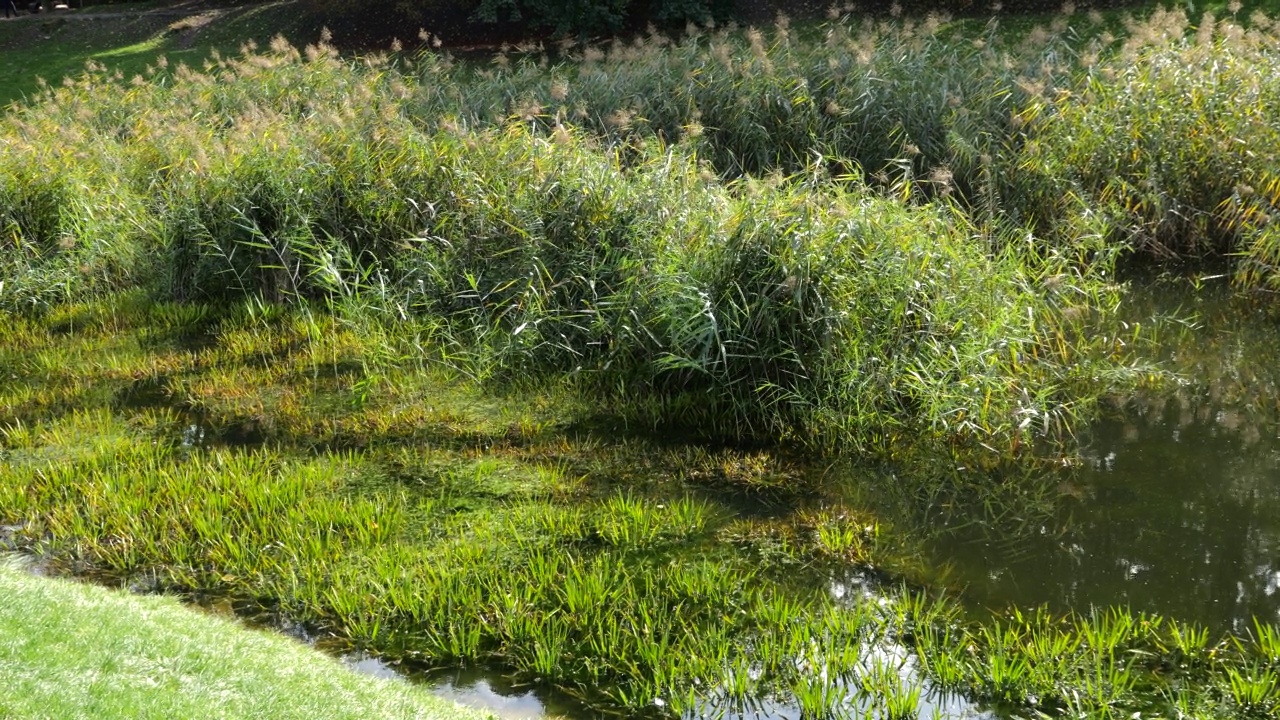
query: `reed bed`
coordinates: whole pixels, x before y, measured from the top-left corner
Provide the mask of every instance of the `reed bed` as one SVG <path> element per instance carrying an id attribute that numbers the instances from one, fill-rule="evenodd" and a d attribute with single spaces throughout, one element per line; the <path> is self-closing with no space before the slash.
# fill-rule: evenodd
<path id="1" fill-rule="evenodd" d="M 903 199 L 956 198 L 976 222 L 1032 227 L 1046 243 L 1063 244 L 1083 253 L 1118 248 L 1150 263 L 1237 256 L 1236 277 L 1247 288 L 1274 284 L 1277 183 L 1268 162 L 1278 142 L 1275 118 L 1277 25 L 1262 11 L 1244 17 L 1234 5 L 1225 16 L 1188 17 L 1184 9 L 1163 9 L 1111 23 L 1098 13 L 1063 13 L 1043 25 L 1011 31 L 994 20 L 980 28 L 936 15 L 899 22 L 844 20 L 794 31 L 784 19 L 772 28 L 693 29 L 676 41 L 655 33 L 632 42 L 560 49 L 554 64 L 538 48 L 515 48 L 484 66 L 428 55 L 414 66 L 422 81 L 413 108 L 424 123 L 494 124 L 517 118 L 550 134 L 570 124 L 626 146 L 656 138 L 692 144 L 715 171 L 726 177 L 802 173 L 817 164 L 834 176 L 854 175 Z"/>
<path id="2" fill-rule="evenodd" d="M 1236 255 L 1235 273 L 1246 287 L 1269 287 L 1275 280 L 1271 219 L 1276 207 L 1276 184 L 1269 158 L 1280 139 L 1276 110 L 1280 92 L 1276 79 L 1277 24 L 1260 13 L 1246 23 L 1206 14 L 1194 26 L 1181 10 L 1157 11 L 1145 24 L 1133 24 L 1112 60 L 1089 66 L 1068 93 L 1050 96 L 1027 108 L 1030 141 L 1021 156 L 1022 170 L 1033 178 L 1025 186 L 1037 189 L 1030 212 L 1067 239 L 1089 229 L 1111 242 L 1127 242 L 1136 252 L 1166 260 L 1198 260 Z"/>
<path id="3" fill-rule="evenodd" d="M 355 68 L 321 45 L 301 53 L 282 42 L 263 52 L 129 82 L 95 71 L 15 113 L 5 141 L 9 243 L 0 301 L 10 307 L 37 305 L 120 287 L 144 287 L 168 299 L 324 303 L 348 314 L 416 321 L 433 358 L 484 381 L 569 382 L 631 422 L 692 430 L 706 437 L 795 442 L 811 448 L 882 451 L 906 437 L 1014 452 L 1033 437 L 1065 438 L 1105 383 L 1133 376 L 1120 327 L 1084 333 L 1084 323 L 1117 301 L 1104 259 L 1082 264 L 1072 252 L 1043 252 L 1014 233 L 976 224 L 947 202 L 912 207 L 853 181 L 832 181 L 820 163 L 799 176 L 721 181 L 707 172 L 696 145 L 608 146 L 585 130 L 561 126 L 548 135 L 519 121 L 487 127 L 421 127 L 416 81 L 377 57 Z M 34 166 L 46 170 L 39 184 L 21 179 Z"/>
<path id="4" fill-rule="evenodd" d="M 672 39 L 655 32 L 632 41 L 546 49 L 516 46 L 485 64 L 455 61 L 447 55 L 424 55 L 410 68 L 420 80 L 409 110 L 424 123 L 494 124 L 517 118 L 550 133 L 563 126 L 583 128 L 614 143 L 641 143 L 654 139 L 692 144 L 716 172 L 726 177 L 804 173 L 816 164 L 834 176 L 855 174 L 884 187 L 928 197 L 954 195 L 984 204 L 999 190 L 998 173 L 1023 140 L 1019 112 L 1035 98 L 1072 82 L 1077 51 L 1064 22 L 1052 32 L 1040 27 L 1028 39 L 1002 29 L 998 21 L 961 30 L 945 15 L 931 14 L 924 18 L 901 21 L 840 19 L 818 27 L 793 28 L 784 17 L 771 27 L 703 29 L 691 26 L 683 38 Z"/>
<path id="5" fill-rule="evenodd" d="M 1034 437 L 1066 438 L 1100 393 L 1147 377 L 1133 362 L 1134 330 L 1114 321 L 1116 258 L 1134 251 L 1158 256 L 1237 253 L 1240 279 L 1255 286 L 1269 283 L 1271 185 L 1264 166 L 1274 113 L 1267 114 L 1273 25 L 1262 16 L 1244 27 L 1206 17 L 1193 35 L 1184 15 L 1172 10 L 1132 24 L 1127 37 L 1071 41 L 1070 28 L 1094 23 L 1083 16 L 1015 37 L 993 24 L 974 34 L 936 18 L 905 24 L 834 22 L 807 40 L 783 23 L 768 31 L 697 33 L 675 44 L 654 35 L 635 44 L 567 51 L 573 59 L 544 69 L 537 59 L 503 60 L 483 69 L 429 53 L 411 61 L 373 57 L 353 66 L 322 44 L 300 51 L 283 42 L 195 69 L 156 67 L 148 77 L 125 79 L 98 68 L 10 114 L 0 184 L 5 240 L 0 305 L 29 309 L 134 286 L 180 301 L 260 297 L 269 302 L 327 303 L 349 314 L 415 321 L 426 355 L 478 378 L 500 382 L 569 381 L 631 423 L 696 431 L 705 437 L 796 442 L 811 448 L 882 452 L 905 437 L 1014 452 Z"/>

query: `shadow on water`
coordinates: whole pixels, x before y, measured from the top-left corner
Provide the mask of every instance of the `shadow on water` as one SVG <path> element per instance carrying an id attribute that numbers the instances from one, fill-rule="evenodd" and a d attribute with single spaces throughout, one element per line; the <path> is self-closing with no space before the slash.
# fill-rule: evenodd
<path id="1" fill-rule="evenodd" d="M 1181 377 L 1163 390 L 1112 400 L 1110 412 L 1083 437 L 1082 463 L 1044 475 L 1040 484 L 1053 487 L 1059 497 L 1056 511 L 1013 533 L 990 524 L 973 524 L 932 534 L 927 552 L 935 564 L 949 566 L 970 605 L 998 611 L 1010 605 L 1029 607 L 1043 604 L 1060 611 L 1086 611 L 1092 607 L 1119 605 L 1205 625 L 1217 632 L 1248 633 L 1256 618 L 1263 622 L 1280 622 L 1280 364 L 1274 361 L 1280 342 L 1280 322 L 1252 301 L 1218 287 L 1192 292 L 1184 285 L 1165 283 L 1135 290 L 1132 311 L 1140 321 L 1170 313 L 1194 321 L 1165 323 L 1160 345 L 1167 365 Z"/>
<path id="2" fill-rule="evenodd" d="M 241 421 L 213 423 L 203 412 L 175 403 L 171 378 L 161 375 L 137 380 L 115 394 L 111 409 L 134 411 L 146 409 L 163 409 L 173 414 L 177 424 L 176 440 L 182 447 L 200 449 L 218 446 L 233 447 L 250 447 L 262 444 L 266 439 L 265 433 L 253 422 Z"/>

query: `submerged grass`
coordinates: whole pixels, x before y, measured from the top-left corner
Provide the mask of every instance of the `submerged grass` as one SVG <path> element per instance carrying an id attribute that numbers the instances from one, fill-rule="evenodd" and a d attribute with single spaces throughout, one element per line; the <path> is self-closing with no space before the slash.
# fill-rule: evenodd
<path id="1" fill-rule="evenodd" d="M 368 429 L 382 441 L 377 449 L 300 454 L 291 444 L 239 449 L 218 444 L 214 417 L 191 409 L 176 392 L 138 397 L 135 379 L 153 379 L 148 359 L 191 342 L 187 332 L 159 347 L 142 345 L 148 312 L 167 317 L 165 305 L 149 311 L 123 301 L 113 309 L 87 308 L 9 326 L 11 359 L 110 341 L 128 346 L 127 357 L 99 365 L 100 353 L 67 352 L 64 363 L 15 362 L 25 375 L 23 386 L 4 386 L 10 417 L 32 412 L 62 416 L 44 423 L 12 422 L 4 433 L 0 499 L 4 522 L 19 526 L 8 542 L 60 562 L 143 586 L 254 597 L 370 649 L 428 663 L 497 662 L 532 680 L 575 690 L 595 702 L 642 710 L 660 699 L 674 709 L 694 703 L 694 689 L 714 680 L 734 647 L 769 641 L 772 623 L 803 606 L 782 598 L 775 581 L 755 587 L 768 574 L 745 554 L 712 545 L 729 514 L 707 500 L 633 488 L 625 493 L 591 486 L 601 482 L 575 470 L 587 454 L 600 463 L 600 448 L 541 430 L 526 436 L 511 428 L 537 428 L 537 421 L 508 425 L 458 412 L 460 403 L 435 395 L 456 413 L 452 431 L 422 428 L 406 439 Z M 221 355 L 244 341 L 228 330 L 211 346 L 183 351 L 189 364 L 154 371 L 194 379 L 228 364 L 257 365 L 257 354 Z M 322 333 L 292 349 L 317 372 L 289 373 L 283 384 L 334 393 L 324 371 L 351 362 L 349 356 L 318 352 L 334 334 Z M 94 391 L 87 410 L 32 399 L 66 374 L 120 391 Z M 278 442 L 309 444 L 307 424 L 278 406 L 263 406 Z M 392 411 L 383 404 L 402 380 L 390 371 L 380 394 L 361 407 L 339 406 L 334 415 Z M 269 378 L 219 380 L 223 394 L 274 394 Z M 794 675 L 778 650 L 762 649 L 780 676 L 751 682 L 753 696 Z M 291 325 L 262 330 L 261 347 L 287 346 Z M 208 427 L 208 435 L 193 433 L 187 423 Z M 796 629 L 793 644 L 809 637 Z"/>

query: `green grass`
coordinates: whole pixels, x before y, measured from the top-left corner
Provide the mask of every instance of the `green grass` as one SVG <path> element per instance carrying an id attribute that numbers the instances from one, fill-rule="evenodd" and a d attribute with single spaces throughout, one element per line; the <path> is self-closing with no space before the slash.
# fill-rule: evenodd
<path id="1" fill-rule="evenodd" d="M 752 619 L 766 613 L 779 617 L 820 599 L 782 601 L 782 587 L 750 588 L 760 574 L 751 539 L 728 529 L 733 512 L 670 484 L 673 479 L 724 467 L 722 482 L 733 483 L 734 452 L 698 453 L 637 441 L 603 441 L 588 430 L 571 431 L 573 407 L 550 398 L 500 401 L 434 372 L 362 356 L 380 340 L 332 325 L 300 337 L 297 312 L 259 307 L 225 317 L 180 306 L 153 306 L 136 296 L 4 324 L 5 361 L 23 380 L 3 383 L 5 413 L 0 514 L 23 527 L 13 536 L 17 546 L 44 554 L 56 567 L 76 556 L 106 575 L 154 587 L 259 598 L 364 648 L 432 664 L 494 662 L 533 682 L 562 687 L 600 705 L 647 707 L 655 695 L 688 706 L 695 678 L 714 679 L 731 646 L 755 643 L 777 665 L 786 651 Z M 839 522 L 861 529 L 832 545 L 841 561 L 890 558 L 873 548 L 872 520 L 842 514 Z M 795 536 L 791 571 L 826 516 L 778 520 L 775 533 Z M 227 445 L 227 429 L 253 422 L 267 444 L 248 448 Z M 366 372 L 379 374 L 373 393 L 359 397 Z M 756 693 L 788 681 L 782 676 L 751 684 Z M 48 475 L 52 463 L 76 468 L 75 475 Z M 787 467 L 783 459 L 756 458 L 755 465 Z M 721 533 L 733 533 L 734 544 L 716 547 Z"/>
<path id="2" fill-rule="evenodd" d="M 831 573 L 873 567 L 909 583 L 925 575 L 913 565 L 911 527 L 892 528 L 814 458 L 876 459 L 908 468 L 886 489 L 924 507 L 957 498 L 1030 525 L 1053 495 L 1034 480 L 1038 462 L 1061 460 L 1102 394 L 1161 379 L 1139 356 L 1150 330 L 1121 321 L 1117 260 L 1126 253 L 1195 255 L 1210 234 L 1216 250 L 1259 247 L 1244 282 L 1266 285 L 1273 181 L 1258 181 L 1248 203 L 1223 201 L 1274 155 L 1274 120 L 1213 83 L 1214 67 L 1273 97 L 1274 28 L 1223 24 L 1196 40 L 1178 14 L 1162 13 L 1127 30 L 1135 41 L 988 29 L 962 36 L 938 23 L 833 25 L 817 44 L 787 29 L 613 45 L 544 69 L 538 54 L 463 67 L 444 55 L 346 60 L 324 44 L 300 51 L 284 41 L 194 68 L 157 64 L 134 80 L 99 67 L 8 112 L 0 139 L 0 523 L 18 526 L 11 543 L 58 566 L 165 589 L 257 599 L 365 649 L 430 665 L 487 664 L 615 711 L 659 713 L 777 698 L 820 716 L 876 705 L 891 717 L 911 715 L 924 681 L 1024 712 L 1126 717 L 1148 712 L 1251 717 L 1273 711 L 1275 631 L 1213 643 L 1193 629 L 1120 611 L 1063 619 L 1038 614 L 973 625 L 946 601 L 902 591 L 877 602 L 837 602 L 824 591 Z M 925 675 L 900 677 L 882 649 L 913 654 Z M 999 488 L 957 468 L 1012 468 Z M 1148 229 L 1184 222 L 1179 247 Z M 768 506 L 766 516 L 739 515 L 732 497 Z M 747 447 L 673 444 L 672 435 Z"/>
<path id="3" fill-rule="evenodd" d="M 233 54 L 248 42 L 264 46 L 279 33 L 301 44 L 317 41 L 319 30 L 302 21 L 297 1 L 279 0 L 243 7 L 213 5 L 198 7 L 161 2 L 132 2 L 93 6 L 61 12 L 27 15 L 0 24 L 0 59 L 7 70 L 0 79 L 0 106 L 35 97 L 45 84 L 56 86 L 83 73 L 86 63 L 99 63 L 125 78 L 141 75 L 161 61 L 199 67 L 215 53 Z"/>
<path id="4" fill-rule="evenodd" d="M 289 639 L 185 608 L 174 598 L 133 595 L 69 581 L 32 576 L 10 560 L 0 562 L 0 713 L 9 718 L 165 718 L 393 718 L 441 720 L 488 717 L 480 712 L 463 709 L 406 683 L 359 676 L 332 659 Z"/>

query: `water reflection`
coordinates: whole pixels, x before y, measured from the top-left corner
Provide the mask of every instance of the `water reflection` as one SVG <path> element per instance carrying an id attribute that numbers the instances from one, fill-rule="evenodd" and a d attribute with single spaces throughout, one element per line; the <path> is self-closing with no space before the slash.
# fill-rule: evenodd
<path id="1" fill-rule="evenodd" d="M 503 720 L 613 720 L 617 717 L 589 707 L 564 693 L 542 687 L 532 688 L 496 670 L 478 667 L 431 669 L 390 661 L 362 651 L 345 649 L 345 644 L 314 633 L 309 628 L 280 614 L 262 608 L 249 601 L 235 602 L 225 598 L 195 598 L 197 606 L 211 613 L 239 619 L 257 627 L 269 627 L 305 643 L 336 655 L 348 669 L 378 678 L 403 680 L 426 686 L 434 695 L 488 712 Z M 858 675 L 896 674 L 902 688 L 918 687 L 920 691 L 916 717 L 920 720 L 993 720 L 1001 715 L 983 709 L 960 695 L 939 690 L 922 676 L 916 657 L 907 648 L 886 637 L 878 637 L 866 644 Z M 804 716 L 798 707 L 768 698 L 753 699 L 750 706 L 727 710 L 724 704 L 709 696 L 704 704 L 685 713 L 684 720 L 712 718 L 719 720 L 802 720 Z M 854 606 L 870 603 L 887 606 L 893 601 L 881 594 L 876 577 L 852 568 L 829 580 L 828 593 L 836 603 Z M 879 709 L 859 693 L 858 687 L 849 686 L 844 700 L 839 703 L 850 717 L 875 717 Z"/>
<path id="2" fill-rule="evenodd" d="M 513 720 L 563 717 L 548 715 L 542 703 L 532 691 L 516 695 L 504 694 L 494 689 L 486 679 L 478 679 L 460 686 L 449 683 L 433 686 L 433 692 L 442 697 L 453 700 L 461 704 L 485 710 L 504 720 Z"/>
<path id="3" fill-rule="evenodd" d="M 567 718 L 590 720 L 606 717 L 556 693 L 548 693 L 515 684 L 503 675 L 476 668 L 454 669 L 415 674 L 415 679 L 427 684 L 435 694 L 460 704 L 485 710 L 504 720 L 533 720 Z"/>
<path id="4" fill-rule="evenodd" d="M 1280 338 L 1277 321 L 1248 301 L 1217 290 L 1191 294 L 1186 288 L 1154 287 L 1136 298 L 1137 312 L 1152 316 L 1175 309 L 1196 316 L 1196 324 L 1169 325 L 1161 342 L 1165 360 L 1183 377 L 1181 382 L 1163 392 L 1116 400 L 1110 417 L 1096 425 L 1086 437 L 1082 466 L 1052 476 L 1062 497 L 1059 510 L 1033 532 L 1003 533 L 984 525 L 939 533 L 930 542 L 932 557 L 949 562 L 972 604 L 998 609 L 1010 604 L 1028 606 L 1044 603 L 1063 611 L 1118 604 L 1205 624 L 1218 631 L 1248 632 L 1255 617 L 1264 622 L 1280 622 L 1280 415 L 1280 364 L 1274 361 Z"/>
<path id="5" fill-rule="evenodd" d="M 974 720 L 989 720 L 999 717 L 994 712 L 981 708 L 961 695 L 940 689 L 927 679 L 920 668 L 916 655 L 898 642 L 886 637 L 866 646 L 866 652 L 861 662 L 862 674 L 875 674 L 878 668 L 886 668 L 897 674 L 900 687 L 920 687 L 916 717 L 921 719 Z M 893 601 L 884 595 L 884 589 L 875 576 L 860 570 L 849 570 L 831 579 L 828 589 L 829 596 L 838 604 L 854 607 L 870 603 L 887 606 Z M 877 717 L 877 708 L 864 701 L 850 717 Z"/>
<path id="6" fill-rule="evenodd" d="M 513 684 L 501 674 L 476 668 L 409 673 L 409 677 L 430 687 L 433 693 L 464 705 L 485 710 L 504 720 L 531 719 L 613 720 L 616 716 L 595 711 L 566 697 Z M 914 655 L 901 646 L 884 640 L 869 646 L 864 662 L 868 671 L 875 667 L 887 668 L 898 674 L 905 687 L 921 686 L 917 717 L 921 720 L 990 720 L 998 716 L 978 707 L 961 696 L 941 691 L 921 679 Z M 722 703 L 710 699 L 702 706 L 694 708 L 684 715 L 684 720 L 711 718 L 719 720 L 801 720 L 804 716 L 798 707 L 766 698 L 752 700 L 750 707 L 727 710 Z M 342 657 L 348 666 L 356 670 L 382 677 L 403 675 L 404 670 L 363 654 L 353 653 Z M 876 709 L 869 703 L 858 698 L 856 688 L 849 688 L 848 698 L 841 705 L 852 711 L 849 717 L 874 717 Z"/>
<path id="7" fill-rule="evenodd" d="M 212 614 L 240 620 L 253 627 L 270 629 L 334 655 L 350 670 L 374 677 L 412 682 L 427 687 L 432 693 L 463 705 L 485 710 L 504 720 L 555 720 L 562 718 L 593 720 L 603 717 L 565 696 L 518 687 L 500 673 L 478 668 L 431 670 L 387 660 L 360 650 L 351 650 L 346 642 L 320 634 L 284 614 L 263 607 L 250 600 L 238 601 L 219 596 L 197 596 L 191 598 L 194 606 Z"/>

